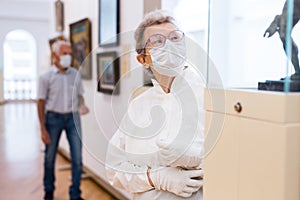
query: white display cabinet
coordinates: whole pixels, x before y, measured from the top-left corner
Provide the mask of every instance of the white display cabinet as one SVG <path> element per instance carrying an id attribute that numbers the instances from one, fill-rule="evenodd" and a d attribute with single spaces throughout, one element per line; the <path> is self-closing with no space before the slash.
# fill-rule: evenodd
<path id="1" fill-rule="evenodd" d="M 207 89 L 205 93 L 206 127 L 205 131 L 207 140 L 205 146 L 206 154 L 204 161 L 205 174 L 204 179 L 204 200 L 213 200 L 217 199 L 228 200 L 299 200 L 300 194 L 300 93 L 291 93 L 287 94 L 275 92 L 269 92 L 253 90 L 233 90 Z"/>

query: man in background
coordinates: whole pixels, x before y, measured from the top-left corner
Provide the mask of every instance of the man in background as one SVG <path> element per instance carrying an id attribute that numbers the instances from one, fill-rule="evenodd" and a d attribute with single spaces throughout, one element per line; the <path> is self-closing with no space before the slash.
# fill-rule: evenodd
<path id="1" fill-rule="evenodd" d="M 39 80 L 38 99 L 37 105 L 38 109 L 38 115 L 40 123 L 42 141 L 46 145 L 44 163 L 44 177 L 43 181 L 45 194 L 44 199 L 47 200 L 52 200 L 55 188 L 55 172 L 54 168 L 56 155 L 59 141 L 62 131 L 65 130 L 70 149 L 71 162 L 72 168 L 72 184 L 69 189 L 70 200 L 82 200 L 80 187 L 82 168 L 82 152 L 81 129 L 80 114 L 86 114 L 90 111 L 85 105 L 83 95 L 83 89 L 80 74 L 77 70 L 71 67 L 72 54 L 72 50 L 69 42 L 61 40 L 59 40 L 53 43 L 52 48 L 54 66 L 50 68 L 47 72 L 41 75 Z"/>

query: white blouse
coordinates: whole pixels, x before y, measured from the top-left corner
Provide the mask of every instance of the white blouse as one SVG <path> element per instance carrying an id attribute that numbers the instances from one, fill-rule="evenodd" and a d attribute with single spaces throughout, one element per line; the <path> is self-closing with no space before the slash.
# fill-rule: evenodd
<path id="1" fill-rule="evenodd" d="M 108 147 L 106 159 L 106 167 L 108 179 L 112 185 L 126 190 L 133 194 L 133 199 L 184 199 L 169 192 L 154 190 L 148 181 L 146 173 L 149 166 L 153 169 L 164 166 L 158 162 L 158 156 L 159 148 L 156 141 L 163 139 L 171 143 L 181 144 L 185 145 L 187 151 L 193 145 L 197 145 L 203 151 L 199 152 L 199 157 L 203 158 L 204 128 L 203 93 L 204 85 L 204 79 L 196 73 L 193 69 L 186 68 L 181 76 L 177 76 L 173 82 L 169 93 L 165 93 L 156 80 L 152 80 L 154 86 L 152 87 L 131 101 L 126 114 L 123 119 L 119 128 L 111 139 Z M 194 194 L 190 199 L 199 199 L 199 195 Z"/>

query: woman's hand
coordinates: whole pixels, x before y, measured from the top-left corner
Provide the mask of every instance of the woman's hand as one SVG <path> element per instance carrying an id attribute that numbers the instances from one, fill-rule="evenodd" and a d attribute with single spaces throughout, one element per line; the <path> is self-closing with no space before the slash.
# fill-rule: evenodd
<path id="1" fill-rule="evenodd" d="M 158 140 L 156 145 L 160 148 L 159 153 L 159 160 L 160 164 L 167 166 L 178 167 L 190 168 L 194 168 L 199 166 L 201 162 L 202 148 L 195 145 L 188 146 L 177 144 L 171 144 L 165 140 Z"/>
<path id="2" fill-rule="evenodd" d="M 170 192 L 176 194 L 177 196 L 186 197 L 184 198 L 190 197 L 193 193 L 198 191 L 203 185 L 203 181 L 201 177 L 203 177 L 203 170 L 185 170 L 181 168 L 168 167 L 164 167 L 164 168 L 153 170 L 149 173 L 149 177 L 150 177 L 154 187 L 158 190 L 162 190 Z"/>

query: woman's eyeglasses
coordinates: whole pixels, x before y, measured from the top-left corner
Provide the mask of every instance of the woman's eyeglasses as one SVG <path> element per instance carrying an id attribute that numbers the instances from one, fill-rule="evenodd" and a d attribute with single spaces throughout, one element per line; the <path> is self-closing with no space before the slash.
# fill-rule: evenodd
<path id="1" fill-rule="evenodd" d="M 168 36 L 165 36 L 161 34 L 155 34 L 150 36 L 147 40 L 144 48 L 146 48 L 147 45 L 152 48 L 159 48 L 164 46 L 166 42 L 167 39 L 174 43 L 182 41 L 184 37 L 184 32 L 183 32 L 179 30 L 174 30 L 169 33 Z"/>

